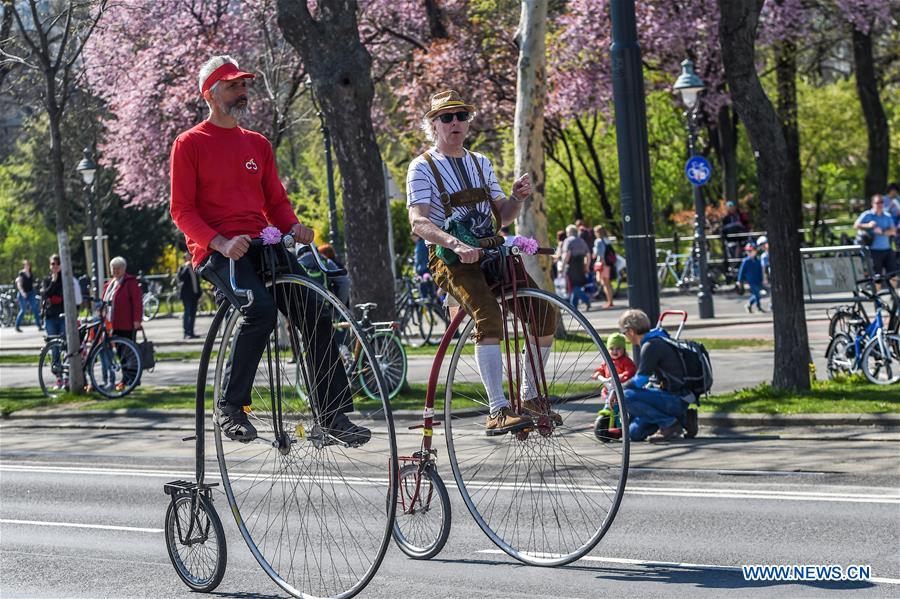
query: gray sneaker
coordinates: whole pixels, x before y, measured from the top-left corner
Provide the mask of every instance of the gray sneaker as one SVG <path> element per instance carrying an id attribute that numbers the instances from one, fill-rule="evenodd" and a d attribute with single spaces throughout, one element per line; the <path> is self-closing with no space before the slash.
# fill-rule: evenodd
<path id="1" fill-rule="evenodd" d="M 240 408 L 236 409 L 229 406 L 227 407 L 218 409 L 216 413 L 216 422 L 222 431 L 229 439 L 238 441 L 244 443 L 248 443 L 256 439 L 258 435 L 254 426 L 250 423 L 246 413 Z"/>
<path id="2" fill-rule="evenodd" d="M 668 427 L 661 428 L 647 440 L 651 443 L 664 443 L 679 438 L 682 433 L 682 427 L 680 423 L 676 421 L 674 424 Z"/>

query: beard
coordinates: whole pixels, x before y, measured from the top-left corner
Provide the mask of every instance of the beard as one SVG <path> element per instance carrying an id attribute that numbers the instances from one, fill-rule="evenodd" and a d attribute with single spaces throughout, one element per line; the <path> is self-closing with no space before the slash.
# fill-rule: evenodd
<path id="1" fill-rule="evenodd" d="M 238 121 L 249 115 L 249 104 L 248 99 L 245 98 L 236 100 L 231 104 L 225 107 L 224 113 Z"/>

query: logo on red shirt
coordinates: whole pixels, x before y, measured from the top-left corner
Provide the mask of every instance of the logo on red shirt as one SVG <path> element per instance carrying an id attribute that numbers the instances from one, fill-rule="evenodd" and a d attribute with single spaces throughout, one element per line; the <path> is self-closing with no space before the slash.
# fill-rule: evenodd
<path id="1" fill-rule="evenodd" d="M 252 158 L 246 162 L 245 166 L 247 170 L 254 173 L 258 171 L 258 166 L 253 158 Z"/>

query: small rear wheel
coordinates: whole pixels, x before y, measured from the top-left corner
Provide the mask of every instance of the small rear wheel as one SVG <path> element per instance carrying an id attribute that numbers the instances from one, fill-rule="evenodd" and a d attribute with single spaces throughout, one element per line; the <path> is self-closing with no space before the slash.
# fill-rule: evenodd
<path id="1" fill-rule="evenodd" d="M 856 369 L 856 365 L 855 348 L 853 339 L 846 333 L 838 332 L 832 338 L 826 351 L 826 366 L 829 378 L 833 378 L 839 375 L 845 376 L 853 373 Z"/>
<path id="2" fill-rule="evenodd" d="M 220 584 L 225 572 L 227 553 L 225 537 L 221 522 L 211 502 L 202 495 L 197 495 L 195 505 L 192 510 L 192 495 L 181 493 L 169 505 L 165 520 L 165 533 L 167 550 L 171 561 L 182 581 L 195 592 L 211 592 Z"/>
<path id="3" fill-rule="evenodd" d="M 435 467 L 430 463 L 420 470 L 419 464 L 408 464 L 399 471 L 399 486 L 397 509 L 393 529 L 393 538 L 402 552 L 413 559 L 429 559 L 437 555 L 443 548 L 448 538 L 451 525 L 451 510 L 448 492 Z"/>

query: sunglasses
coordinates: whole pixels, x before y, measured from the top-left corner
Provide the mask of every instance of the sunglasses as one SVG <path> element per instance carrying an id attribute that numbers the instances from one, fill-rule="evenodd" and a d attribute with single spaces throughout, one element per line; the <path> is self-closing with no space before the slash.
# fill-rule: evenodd
<path id="1" fill-rule="evenodd" d="M 468 111 L 461 111 L 453 113 L 446 113 L 442 114 L 438 117 L 442 123 L 448 124 L 452 122 L 455 116 L 458 121 L 462 122 L 466 122 L 469 120 L 470 114 Z"/>

